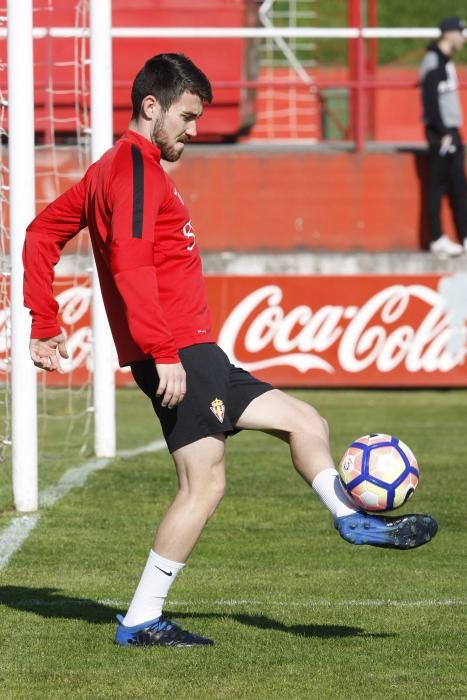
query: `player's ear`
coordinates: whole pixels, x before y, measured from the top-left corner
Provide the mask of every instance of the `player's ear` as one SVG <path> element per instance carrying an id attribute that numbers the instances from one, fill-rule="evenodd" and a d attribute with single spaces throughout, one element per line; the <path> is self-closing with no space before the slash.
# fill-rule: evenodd
<path id="1" fill-rule="evenodd" d="M 141 117 L 146 120 L 151 121 L 160 111 L 160 105 L 156 97 L 152 95 L 148 95 L 143 98 L 141 105 Z"/>

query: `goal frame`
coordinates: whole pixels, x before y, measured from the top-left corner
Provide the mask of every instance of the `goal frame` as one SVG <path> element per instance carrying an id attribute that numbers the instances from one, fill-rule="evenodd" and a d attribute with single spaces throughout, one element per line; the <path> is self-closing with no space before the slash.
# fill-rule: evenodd
<path id="1" fill-rule="evenodd" d="M 30 318 L 23 304 L 23 276 L 22 253 L 26 228 L 35 215 L 34 86 L 33 38 L 38 35 L 33 26 L 33 0 L 7 0 L 8 107 L 10 235 L 11 279 L 10 291 L 11 347 L 12 485 L 14 505 L 18 512 L 36 511 L 39 507 L 38 476 L 37 372 L 29 356 Z M 112 116 L 112 59 L 111 0 L 90 0 L 91 106 L 91 153 L 93 162 L 113 144 Z M 97 274 L 94 267 L 93 276 L 93 322 L 94 451 L 97 457 L 113 457 L 116 451 L 114 347 L 102 300 Z"/>

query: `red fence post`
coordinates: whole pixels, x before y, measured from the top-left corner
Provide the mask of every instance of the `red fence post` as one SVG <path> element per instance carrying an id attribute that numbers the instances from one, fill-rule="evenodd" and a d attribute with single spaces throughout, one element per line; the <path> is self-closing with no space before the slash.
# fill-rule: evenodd
<path id="1" fill-rule="evenodd" d="M 348 11 L 348 15 L 349 27 L 358 28 L 359 34 L 357 38 L 349 40 L 349 80 L 356 85 L 351 90 L 351 132 L 354 139 L 357 152 L 363 150 L 365 138 L 366 125 L 365 114 L 365 93 L 363 84 L 365 79 L 365 49 L 364 40 L 361 32 L 362 26 L 362 21 L 361 0 L 349 0 Z"/>
<path id="2" fill-rule="evenodd" d="M 367 43 L 368 52 L 366 62 L 367 76 L 373 84 L 377 75 L 378 55 L 378 40 L 375 38 L 370 38 Z M 367 93 L 368 117 L 368 133 L 370 138 L 374 140 L 376 135 L 376 90 L 372 86 Z M 367 21 L 367 26 L 372 27 L 377 27 L 377 0 L 368 0 Z"/>

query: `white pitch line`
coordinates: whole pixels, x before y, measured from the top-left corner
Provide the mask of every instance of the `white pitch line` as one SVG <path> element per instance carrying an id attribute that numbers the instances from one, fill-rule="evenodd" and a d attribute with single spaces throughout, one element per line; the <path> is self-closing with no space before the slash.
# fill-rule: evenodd
<path id="1" fill-rule="evenodd" d="M 0 571 L 7 564 L 10 558 L 22 545 L 36 525 L 39 519 L 39 512 L 34 514 L 15 517 L 5 529 L 0 534 Z"/>
<path id="2" fill-rule="evenodd" d="M 117 457 L 122 458 L 133 457 L 140 454 L 156 452 L 161 450 L 167 446 L 164 440 L 158 440 L 137 448 L 126 450 L 121 450 L 117 452 Z"/>
<path id="3" fill-rule="evenodd" d="M 241 600 L 224 600 L 219 600 L 208 601 L 170 600 L 169 602 L 170 606 L 182 605 L 184 606 L 201 607 L 207 605 L 226 607 L 256 606 L 270 608 L 305 608 L 328 607 L 380 607 L 384 606 L 405 607 L 425 607 L 448 606 L 467 606 L 467 600 L 459 600 L 443 599 L 439 600 L 433 599 L 413 601 L 401 601 L 388 599 L 348 600 L 333 600 L 319 599 L 300 602 L 296 601 L 276 601 L 272 604 L 271 601 L 251 600 L 247 599 Z"/>
<path id="4" fill-rule="evenodd" d="M 73 488 L 78 487 L 82 487 L 91 473 L 105 468 L 111 460 L 110 458 L 102 459 L 97 458 L 93 460 L 89 461 L 78 467 L 71 468 L 65 472 L 58 482 L 58 483 L 43 490 L 39 495 L 39 502 L 41 507 L 50 507 L 62 498 Z"/>
<path id="5" fill-rule="evenodd" d="M 44 489 L 39 495 L 39 502 L 42 507 L 50 507 L 66 495 L 71 489 L 83 486 L 90 474 L 103 469 L 114 459 L 112 458 L 94 459 L 84 463 L 79 467 L 71 468 L 65 472 L 57 484 Z M 4 568 L 10 559 L 20 548 L 40 520 L 40 512 L 33 513 L 14 517 L 7 527 L 0 534 L 0 571 Z M 118 451 L 116 457 L 121 458 L 130 458 L 145 453 L 157 452 L 167 446 L 162 439 L 134 449 Z"/>
<path id="6" fill-rule="evenodd" d="M 334 608 L 349 607 L 368 608 L 388 606 L 392 607 L 409 608 L 434 607 L 467 607 L 467 600 L 453 599 L 432 599 L 408 601 L 404 600 L 381 599 L 355 600 L 335 600 L 317 599 L 300 602 L 296 601 L 266 601 L 243 599 L 245 600 L 168 600 L 170 609 L 177 606 L 188 607 L 192 609 L 200 609 L 208 607 L 255 607 L 263 609 L 320 608 Z M 125 601 L 109 599 L 104 599 L 93 601 L 67 598 L 58 596 L 48 600 L 38 599 L 27 599 L 18 601 L 18 606 L 30 607 L 55 606 L 62 607 L 67 605 L 88 606 L 90 602 L 108 607 L 117 607 L 123 609 L 127 608 L 130 601 Z"/>

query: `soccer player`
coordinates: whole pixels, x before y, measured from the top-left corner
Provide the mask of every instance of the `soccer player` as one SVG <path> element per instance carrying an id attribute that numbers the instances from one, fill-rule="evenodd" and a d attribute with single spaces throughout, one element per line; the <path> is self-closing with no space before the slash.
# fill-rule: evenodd
<path id="1" fill-rule="evenodd" d="M 226 437 L 241 429 L 264 431 L 289 443 L 292 463 L 330 511 L 339 534 L 350 543 L 404 549 L 421 546 L 435 535 L 438 526 L 431 516 L 375 517 L 358 511 L 345 494 L 330 453 L 327 423 L 314 408 L 256 379 L 241 368 L 233 366 L 212 335 L 195 229 L 181 194 L 161 166 L 160 160 L 178 161 L 187 143 L 196 135 L 196 122 L 202 115 L 204 104 L 212 101 L 211 85 L 203 72 L 182 54 L 160 54 L 148 60 L 136 77 L 132 89 L 133 115 L 128 129 L 109 151 L 88 169 L 82 180 L 49 205 L 28 227 L 24 250 L 25 304 L 31 309 L 32 323 L 30 350 L 35 365 L 48 371 L 61 371 L 60 357 L 67 357 L 65 338 L 57 322 L 58 307 L 52 292 L 53 268 L 65 243 L 88 225 L 105 305 L 121 365 L 130 365 L 135 381 L 152 402 L 174 462 L 178 479 L 178 492 L 158 527 L 144 570 L 126 615 L 119 618 L 115 641 L 121 645 L 157 645 L 178 646 L 209 645 L 213 642 L 184 630 L 164 617 L 162 609 L 171 585 L 187 560 L 204 527 L 223 497 L 225 485 L 224 449 Z"/>

